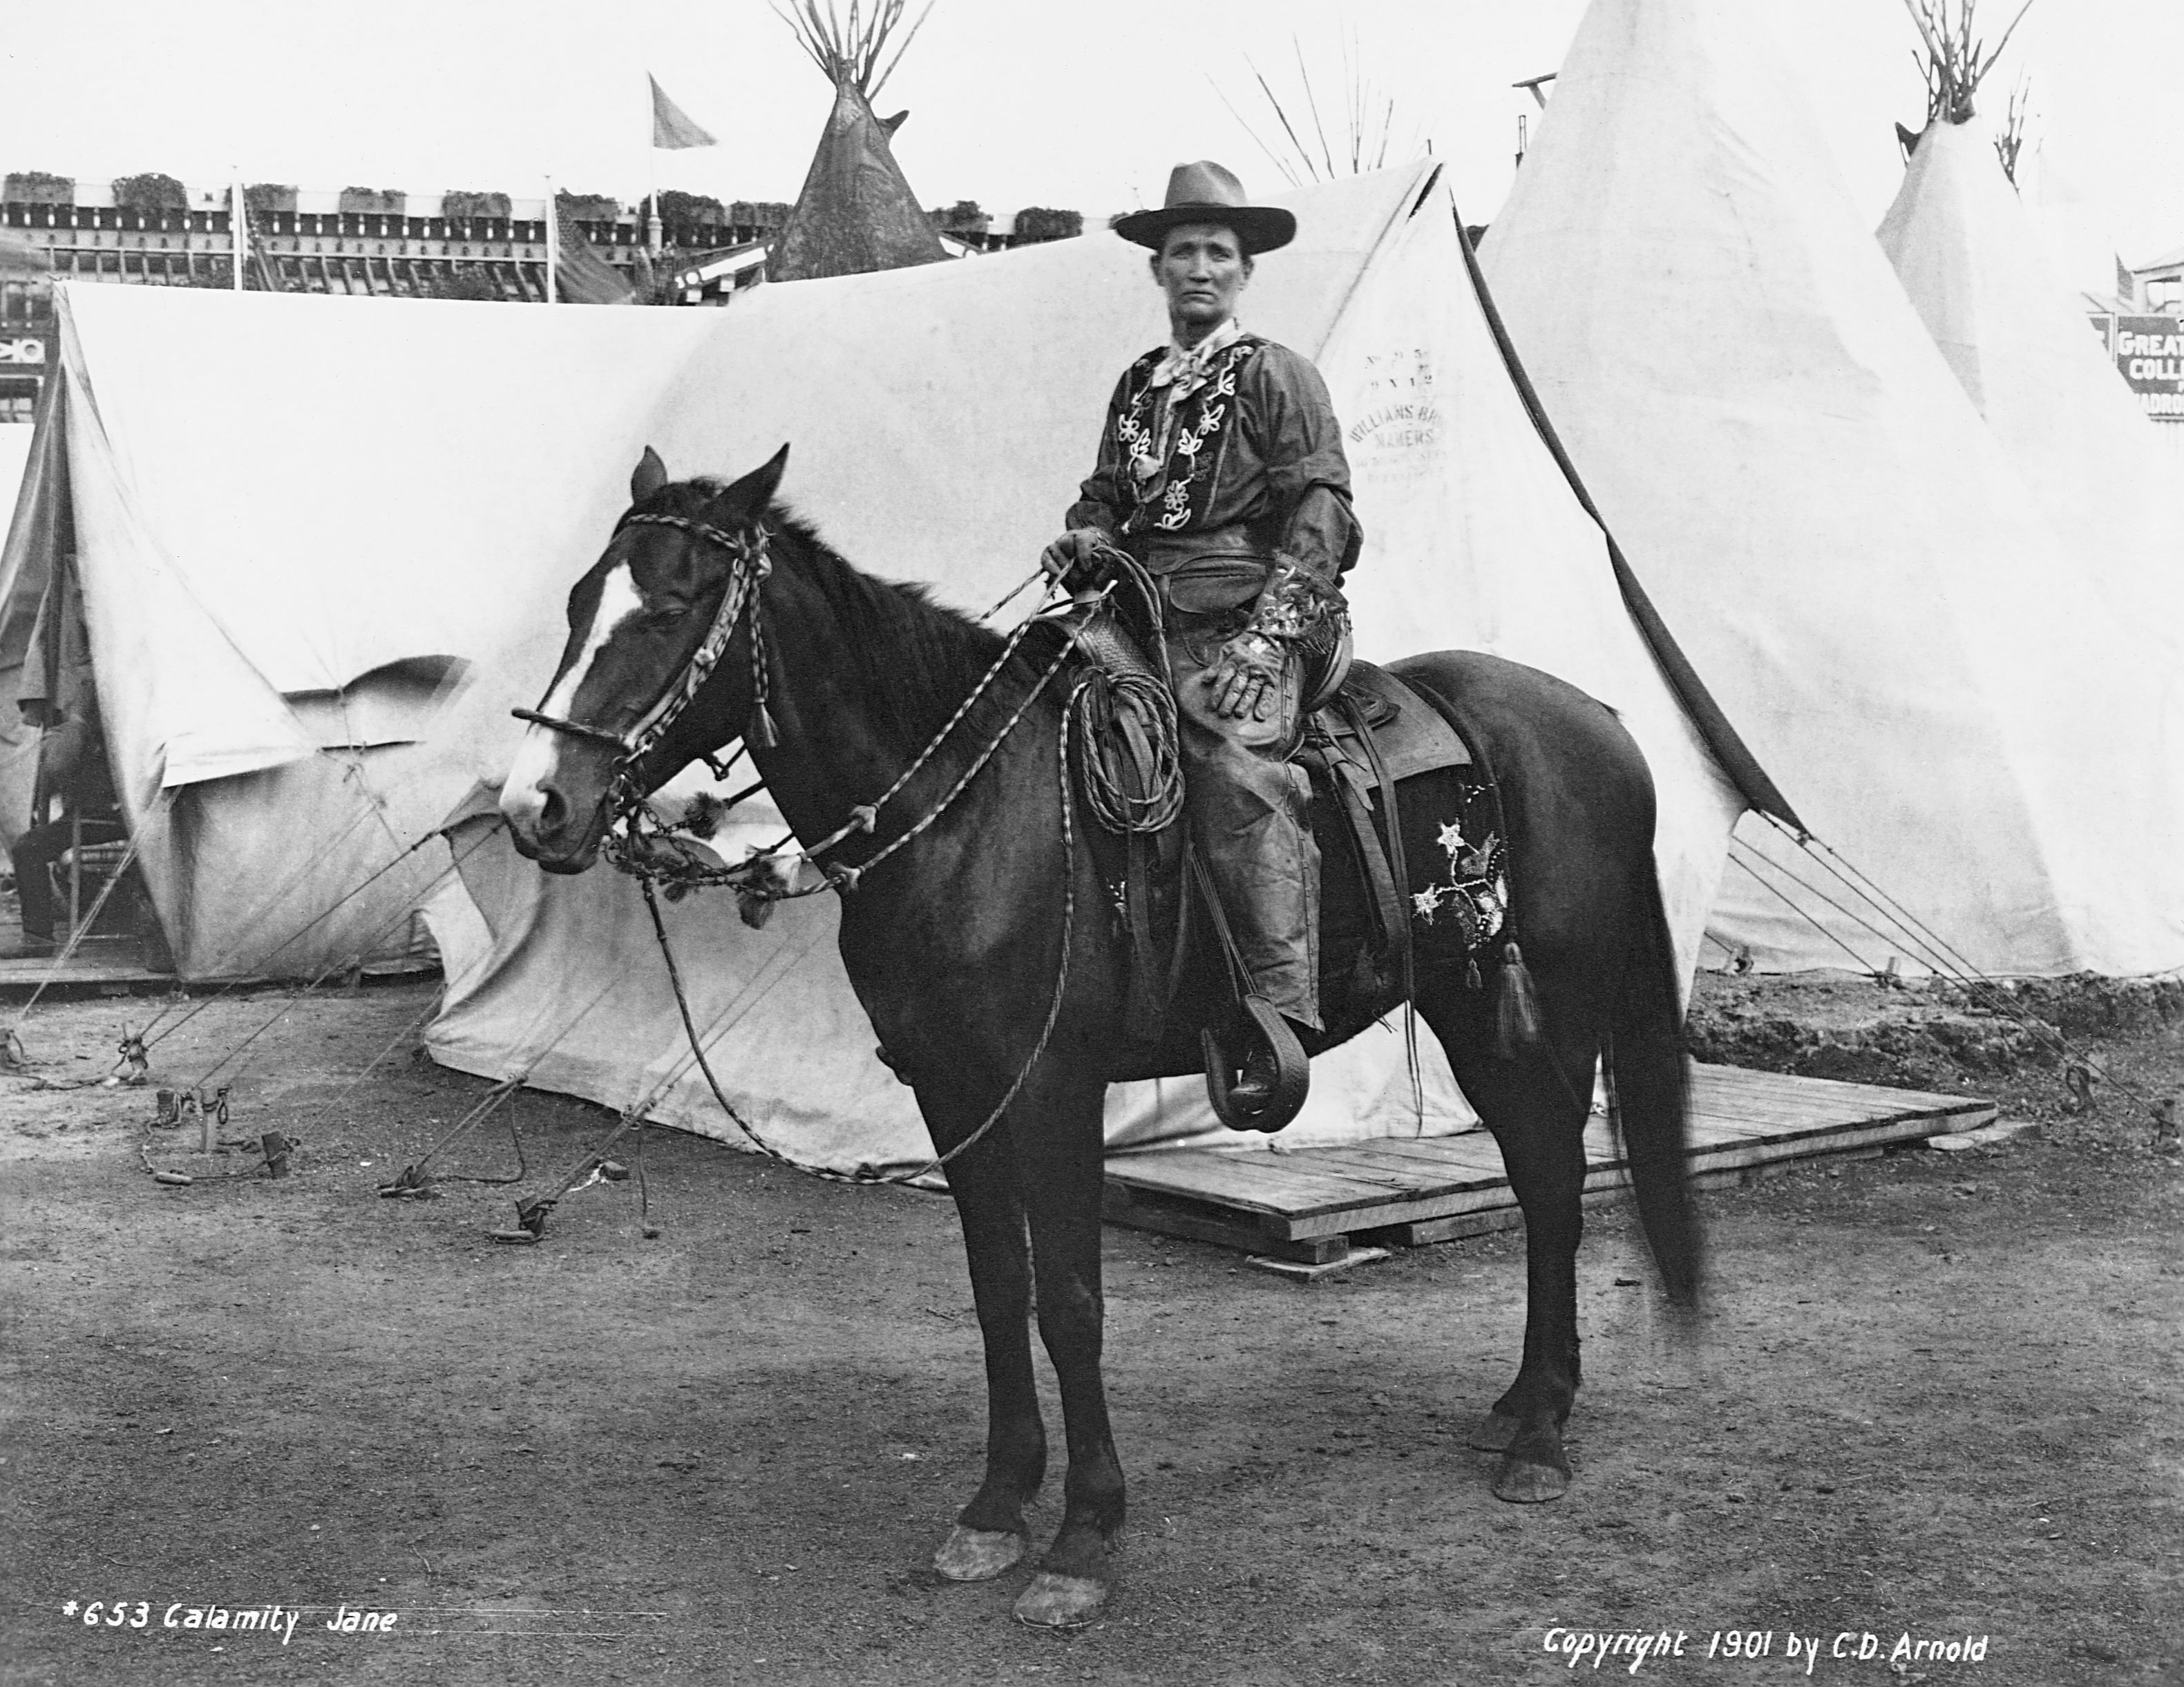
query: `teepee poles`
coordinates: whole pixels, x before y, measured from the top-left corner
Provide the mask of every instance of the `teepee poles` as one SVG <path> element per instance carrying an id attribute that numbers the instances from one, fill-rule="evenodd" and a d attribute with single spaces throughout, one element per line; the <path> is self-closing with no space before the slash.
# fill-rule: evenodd
<path id="1" fill-rule="evenodd" d="M 776 0 L 775 8 L 820 70 L 835 83 L 849 82 L 869 102 L 876 98 L 932 10 L 931 0 L 897 42 L 894 38 L 909 0 L 874 0 L 867 11 L 862 0 L 850 0 L 846 19 L 838 13 L 834 0 L 827 0 L 823 13 L 817 0 L 794 0 L 786 7 Z"/>
<path id="2" fill-rule="evenodd" d="M 1928 83 L 1928 123 L 1944 119 L 1953 123 L 1966 122 L 1975 115 L 1973 99 L 1980 84 L 1998 59 L 2033 1 L 2025 0 L 1991 50 L 1974 33 L 1978 0 L 1958 0 L 1956 15 L 1952 20 L 1950 0 L 1904 0 L 1926 47 L 1925 56 L 1919 60 Z"/>
<path id="3" fill-rule="evenodd" d="M 1215 90 L 1236 120 L 1293 187 L 1384 168 L 1393 140 L 1396 101 L 1379 93 L 1363 77 L 1353 36 L 1343 44 L 1343 127 L 1333 141 L 1322 115 L 1317 89 L 1297 37 L 1291 38 L 1303 94 L 1303 110 L 1293 118 L 1291 109 L 1249 58 L 1245 61 L 1287 142 L 1286 148 L 1271 145 L 1215 82 Z"/>

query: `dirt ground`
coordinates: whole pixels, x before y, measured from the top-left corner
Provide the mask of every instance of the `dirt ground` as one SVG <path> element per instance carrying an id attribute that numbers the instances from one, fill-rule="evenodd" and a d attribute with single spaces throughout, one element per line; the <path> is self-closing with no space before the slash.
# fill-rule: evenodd
<path id="1" fill-rule="evenodd" d="M 1513 1373 L 1524 1292 L 1519 1236 L 1438 1245 L 1305 1286 L 1257 1273 L 1222 1249 L 1109 1229 L 1108 1378 L 1133 1505 L 1117 1594 L 1102 1621 L 1067 1638 L 1024 1631 L 1008 1615 L 1028 1570 L 978 1588 L 938 1584 L 926 1560 L 976 1483 L 983 1427 L 978 1345 L 951 1208 L 930 1195 L 813 1181 L 700 1139 L 652 1132 L 644 1154 L 654 1238 L 642 1233 L 636 1180 L 575 1193 L 532 1248 L 487 1240 L 512 1214 L 510 1188 L 449 1182 L 435 1202 L 385 1201 L 374 1190 L 460 1116 L 485 1086 L 411 1058 L 432 986 L 410 983 L 292 1004 L 269 992 L 188 1005 L 141 998 L 42 1004 L 21 1027 L 32 1072 L 0 1078 L 1 1683 L 1175 1683 L 1202 1687 L 1547 1681 L 1596 1670 L 1572 1636 L 1665 1634 L 1681 1656 L 1609 1656 L 1608 1672 L 1669 1681 L 2184 1684 L 2184 1384 L 2177 1366 L 2184 1176 L 2126 1090 L 2184 1092 L 2184 1029 L 2157 1013 L 2110 1025 L 2092 1112 L 2068 1112 L 2057 1068 L 2031 1061 L 1969 1084 L 2042 1128 L 1993 1148 L 1836 1163 L 1701 1197 L 1713 1248 L 1713 1306 L 1696 1349 L 1672 1340 L 1625 1211 L 1593 1215 L 1580 1267 L 1587 1384 L 1572 1422 L 1575 1486 L 1556 1505 L 1501 1505 L 1463 1431 Z M 198 1155 L 196 1130 L 153 1131 L 148 1091 L 98 1087 L 120 1027 L 162 1012 L 154 1081 L 185 1085 L 261 1027 L 233 1066 L 235 1138 L 276 1127 L 302 1139 L 287 1179 L 218 1178 L 255 1157 Z M 560 1174 L 612 1120 L 594 1108 L 526 1093 L 513 1110 L 533 1191 Z M 509 1130 L 495 1118 L 440 1168 L 489 1175 L 513 1166 Z M 1795 993 L 1736 982 L 1709 997 L 1750 1019 L 1795 1019 Z M 1900 1643 L 1956 1643 L 1959 1655 L 1895 1659 Z M 159 1185 L 139 1153 L 199 1181 Z M 273 1633 L 235 1619 L 277 1606 Z"/>

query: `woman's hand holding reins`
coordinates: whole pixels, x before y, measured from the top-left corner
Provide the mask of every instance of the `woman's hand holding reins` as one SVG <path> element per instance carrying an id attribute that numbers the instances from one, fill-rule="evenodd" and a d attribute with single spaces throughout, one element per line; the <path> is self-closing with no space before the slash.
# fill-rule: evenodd
<path id="1" fill-rule="evenodd" d="M 1092 589 L 1103 583 L 1100 553 L 1114 547 L 1113 537 L 1097 528 L 1073 529 L 1065 532 L 1047 546 L 1040 559 L 1041 566 L 1052 578 L 1073 592 Z"/>

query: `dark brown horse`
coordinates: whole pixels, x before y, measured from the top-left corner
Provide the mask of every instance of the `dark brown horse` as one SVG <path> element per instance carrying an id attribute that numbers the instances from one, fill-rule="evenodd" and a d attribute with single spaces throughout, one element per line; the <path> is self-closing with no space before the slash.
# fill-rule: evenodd
<path id="1" fill-rule="evenodd" d="M 1056 757 L 1064 726 L 1056 690 L 1024 707 L 1056 648 L 1026 642 L 940 751 L 823 863 L 832 869 L 872 861 L 939 807 L 939 817 L 842 891 L 839 947 L 848 975 L 890 1059 L 912 1086 L 937 1152 L 961 1145 L 1021 1080 L 997 1124 L 949 1165 L 983 1340 L 990 1404 L 985 1478 L 934 1559 L 957 1580 L 1001 1574 L 1026 1546 L 1023 1505 L 1041 1484 L 1048 1445 L 1034 1385 L 1029 1324 L 1034 1315 L 1059 1380 L 1067 1450 L 1066 1511 L 1039 1574 L 1017 1605 L 1024 1621 L 1066 1627 L 1088 1619 L 1107 1592 L 1110 1545 L 1124 1519 L 1124 1481 L 1111 1436 L 1101 1366 L 1102 1098 L 1115 1075 L 1128 965 L 1128 943 L 1084 835 L 1066 837 Z M 775 800 L 800 840 L 817 840 L 889 790 L 995 662 L 1004 642 L 913 589 L 862 575 L 772 502 L 787 449 L 766 466 L 733 483 L 671 483 L 650 451 L 632 480 L 632 506 L 597 564 L 572 589 L 567 648 L 507 781 L 502 803 L 519 850 L 549 870 L 573 874 L 595 860 L 609 824 L 610 791 L 649 789 L 742 735 Z M 1511 879 L 1543 1029 L 1509 1059 L 1496 1053 L 1494 958 L 1486 989 L 1468 976 L 1471 957 L 1424 932 L 1417 955 L 1413 999 L 1499 1145 L 1527 1222 L 1529 1316 L 1516 1380 L 1487 1414 L 1477 1443 L 1502 1452 L 1493 1489 L 1501 1498 L 1538 1501 L 1566 1488 L 1569 1469 L 1561 1433 L 1580 1382 L 1574 1276 L 1585 1159 L 1582 1140 L 1597 1060 L 1607 1051 L 1646 1233 L 1671 1298 L 1688 1304 L 1699 1279 L 1697 1239 L 1684 1182 L 1685 1072 L 1670 942 L 1651 852 L 1655 814 L 1651 780 L 1639 750 L 1606 707 L 1535 670 L 1478 655 L 1443 653 L 1409 659 L 1396 671 L 1457 720 L 1497 774 L 1512 842 Z M 1386 1008 L 1385 999 L 1330 1011 L 1323 1047 L 1345 1040 Z M 1430 802 L 1411 802 L 1410 860 L 1434 858 Z M 940 805 L 982 749 L 1000 743 L 951 803 Z M 1196 1066 L 1195 1042 L 1178 1037 L 1168 1070 Z M 662 733 L 662 699 L 688 696 Z M 1076 913 L 1065 968 L 1065 892 Z"/>

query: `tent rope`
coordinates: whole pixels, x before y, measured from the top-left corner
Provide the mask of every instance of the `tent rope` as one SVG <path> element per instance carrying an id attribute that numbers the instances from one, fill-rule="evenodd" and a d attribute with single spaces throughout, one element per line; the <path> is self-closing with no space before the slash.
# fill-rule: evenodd
<path id="1" fill-rule="evenodd" d="M 1802 908 L 1785 892 L 1765 878 L 1747 860 L 1732 851 L 1729 858 L 1807 923 L 1849 955 L 1859 972 L 1872 975 L 1878 969 L 1808 911 Z M 1732 838 L 1732 846 L 1739 841 Z"/>
<path id="2" fill-rule="evenodd" d="M 1920 952 L 1921 946 L 1907 932 L 1884 929 L 1797 874 L 1786 863 L 1772 859 L 1741 841 L 1732 841 L 1755 858 L 1830 908 L 1885 946 L 1908 952 L 1914 959 L 1924 962 L 1937 973 L 1947 975 L 1948 969 L 1930 955 Z M 1882 970 L 1860 959 L 1861 969 L 1876 975 Z M 1816 929 L 1825 930 L 1817 917 L 1801 910 Z M 1885 910 L 1872 908 L 1875 917 L 1886 919 Z M 1855 953 L 1838 938 L 1836 942 L 1848 952 Z"/>
<path id="3" fill-rule="evenodd" d="M 1731 860 L 1852 958 L 1860 971 L 1878 978 L 1884 975 L 1841 937 L 1753 867 L 1748 855 L 1836 910 L 1877 940 L 1908 952 L 1987 1013 L 2010 1020 L 2063 1063 L 2065 1086 L 2076 1093 L 2075 1082 L 2098 1075 L 2137 1102 L 2151 1105 L 2155 1098 L 2138 1086 L 2108 1070 L 2055 1026 L 2025 1010 L 1996 978 L 1985 974 L 1833 847 L 1809 835 L 1795 835 L 1778 825 L 1847 894 L 1863 902 L 1876 918 L 1895 926 L 1892 931 L 1877 925 L 1782 863 L 1761 854 L 1743 841 L 1732 838 Z"/>
<path id="4" fill-rule="evenodd" d="M 2065 1063 L 2066 1086 L 2074 1067 L 2092 1076 L 2095 1070 L 2093 1058 L 2078 1048 L 2060 1029 L 2023 1009 L 1998 980 L 1981 972 L 1944 943 L 1919 957 L 1988 1013 L 2011 1019 Z M 2133 1098 L 2150 1105 L 2154 1098 L 2139 1087 L 2103 1070 L 2101 1075 Z M 1814 860 L 1848 888 L 1857 888 L 1825 859 L 1815 855 Z M 1906 944 L 1915 952 L 1922 945 Z"/>
<path id="5" fill-rule="evenodd" d="M 332 962 L 295 991 L 282 998 L 274 1013 L 206 1070 L 192 1087 L 199 1090 L 218 1072 L 232 1062 L 287 1014 L 289 1010 L 335 974 L 359 965 L 382 938 L 413 914 L 413 908 L 406 902 L 393 917 L 372 930 L 355 951 Z M 488 830 L 475 840 L 429 880 L 426 888 L 430 890 L 456 872 L 463 862 L 493 835 Z M 160 1040 L 180 1028 L 193 1014 L 169 1029 Z"/>
<path id="6" fill-rule="evenodd" d="M 521 1181 L 527 1175 L 527 1164 L 515 1126 L 512 1105 L 508 1109 L 508 1124 L 517 1160 L 517 1170 L 511 1176 L 441 1174 L 430 1181 L 421 1175 L 425 1165 L 502 1107 L 523 1086 L 528 1070 L 508 1075 L 493 1084 L 446 1133 L 391 1182 L 380 1187 L 382 1196 L 410 1194 L 426 1187 L 430 1181 L 456 1181 L 501 1186 Z"/>
<path id="7" fill-rule="evenodd" d="M 402 1043 L 421 1030 L 439 1011 L 442 1004 L 436 994 L 422 1011 L 398 1031 L 342 1090 L 319 1109 L 307 1123 L 306 1128 L 315 1129 L 331 1116 Z"/>
<path id="8" fill-rule="evenodd" d="M 436 828 L 421 835 L 390 861 L 347 891 L 261 957 L 261 964 L 278 955 L 398 867 L 434 839 L 445 836 L 445 828 Z M 165 1017 L 165 1008 L 147 1027 L 147 1047 L 151 1047 L 176 1031 L 202 1011 L 249 980 L 237 977 L 198 999 L 187 1013 L 156 1036 L 149 1036 Z M 239 940 L 208 965 L 216 968 L 239 952 L 242 946 Z M 410 914 L 412 908 L 406 905 L 398 917 L 373 936 L 372 941 Z M 449 869 L 443 869 L 427 883 L 428 889 L 447 876 Z M 368 948 L 356 957 L 359 962 L 369 952 Z M 259 913 L 272 905 L 270 898 Z M 290 884 L 301 882 L 301 874 Z"/>
<path id="9" fill-rule="evenodd" d="M 319 842 L 286 880 L 259 899 L 228 936 L 226 945 L 204 964 L 203 971 L 217 973 L 245 948 L 281 901 L 311 876 L 326 854 L 346 841 L 369 818 L 360 808 L 336 832 Z M 264 954 L 266 960 L 280 953 L 303 934 L 299 930 Z M 171 1001 L 153 1017 L 147 1032 L 161 1024 L 175 1005 Z M 162 803 L 156 812 L 171 824 L 172 800 Z M 231 980 L 214 994 L 224 994 L 242 980 Z"/>
<path id="10" fill-rule="evenodd" d="M 425 1165 L 483 1118 L 515 1088 L 526 1085 L 538 1062 L 535 1057 L 497 1080 L 461 1121 L 379 1192 L 383 1195 L 405 1195 L 416 1193 L 432 1181 L 423 1174 Z M 633 969 L 633 962 L 612 973 L 585 1003 L 563 1021 L 544 1045 L 545 1050 L 555 1047 L 620 986 Z M 536 1032 L 546 1021 L 550 1002 L 534 1013 L 507 1047 L 511 1056 L 531 1045 Z M 464 1177 L 449 1181 L 510 1181 L 517 1180 Z M 437 1000 L 426 1012 L 427 1019 L 444 1004 Z"/>

